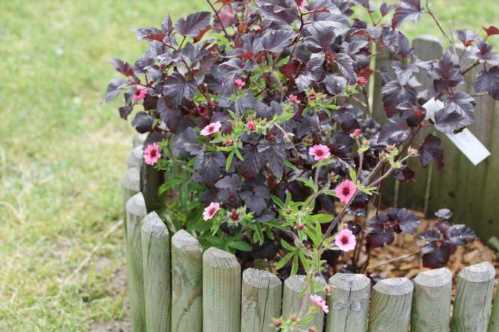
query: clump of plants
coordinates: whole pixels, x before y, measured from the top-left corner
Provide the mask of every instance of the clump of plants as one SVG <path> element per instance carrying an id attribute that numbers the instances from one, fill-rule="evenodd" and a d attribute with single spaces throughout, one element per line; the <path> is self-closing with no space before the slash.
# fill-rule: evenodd
<path id="1" fill-rule="evenodd" d="M 445 31 L 427 3 L 423 5 L 420 0 L 403 0 L 396 6 L 384 3 L 379 6 L 368 0 L 221 0 L 215 3 L 207 1 L 208 11 L 191 14 L 174 22 L 168 16 L 158 28 L 138 28 L 137 37 L 150 45 L 144 55 L 132 64 L 115 58 L 113 65 L 123 77 L 110 82 L 105 96 L 109 100 L 121 94 L 125 99 L 118 113 L 140 133 L 149 133 L 144 149 L 144 163 L 166 174 L 160 190 L 165 196 L 165 216 L 172 231 L 183 228 L 195 235 L 205 247 L 214 246 L 236 253 L 244 266 L 255 266 L 273 271 L 284 277 L 297 273 L 306 273 L 312 281 L 318 274 L 326 277 L 336 271 L 365 273 L 371 249 L 391 245 L 399 234 L 416 234 L 420 222 L 413 212 L 399 207 L 377 212 L 375 208 L 382 184 L 389 176 L 401 181 L 413 181 L 415 172 L 409 167 L 409 160 L 416 159 L 426 168 L 433 161 L 439 169 L 444 167 L 441 139 L 435 134 L 457 132 L 470 125 L 474 118 L 474 97 L 461 90 L 465 76 L 475 72 L 474 85 L 477 94 L 488 94 L 499 101 L 499 59 L 488 40 L 499 33 L 496 27 L 488 27 L 480 34 L 463 30 L 451 34 Z M 456 247 L 475 238 L 468 227 L 450 224 L 450 211 L 441 209 L 436 227 L 420 234 L 422 262 L 427 268 L 444 266 Z M 421 15 L 429 15 L 440 29 L 449 46 L 441 58 L 433 61 L 423 61 L 417 58 L 408 39 L 399 29 L 404 22 L 417 20 Z M 380 121 L 373 119 L 373 97 L 369 92 L 375 74 L 383 80 L 382 102 L 387 119 Z M 374 67 L 373 59 L 382 52 L 391 61 L 386 73 Z M 431 99 L 442 102 L 445 108 L 430 114 L 423 105 Z M 283 319 L 275 321 L 283 331 L 295 327 L 304 321 Z M 311 302 L 324 311 L 327 307 L 310 288 Z M 432 82 L 431 87 L 420 84 L 422 78 Z"/>

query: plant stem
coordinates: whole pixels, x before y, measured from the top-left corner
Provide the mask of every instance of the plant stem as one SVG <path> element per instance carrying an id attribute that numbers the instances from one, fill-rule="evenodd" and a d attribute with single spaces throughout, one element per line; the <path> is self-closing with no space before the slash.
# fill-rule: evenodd
<path id="1" fill-rule="evenodd" d="M 210 7 L 217 17 L 219 21 L 225 36 L 229 41 L 230 39 L 230 37 L 226 30 L 222 20 L 221 19 L 221 18 L 218 11 L 214 6 L 210 0 L 206 0 L 206 1 Z"/>

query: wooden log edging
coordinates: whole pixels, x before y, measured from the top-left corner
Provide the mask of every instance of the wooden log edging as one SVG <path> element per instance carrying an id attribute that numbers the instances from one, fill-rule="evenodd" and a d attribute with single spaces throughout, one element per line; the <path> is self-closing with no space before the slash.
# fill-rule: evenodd
<path id="1" fill-rule="evenodd" d="M 199 242 L 190 234 L 183 230 L 179 230 L 172 238 L 172 312 L 171 316 L 172 320 L 172 331 L 183 331 L 202 332 L 202 248 Z"/>
<path id="2" fill-rule="evenodd" d="M 128 287 L 131 319 L 134 332 L 146 331 L 145 304 L 142 251 L 142 221 L 146 214 L 145 202 L 142 193 L 137 193 L 127 201 L 126 209 L 127 213 L 126 217 L 127 227 L 126 239 L 127 247 L 128 277 Z"/>
<path id="3" fill-rule="evenodd" d="M 274 318 L 296 314 L 303 302 L 306 308 L 311 305 L 308 294 L 304 293 L 304 276 L 291 276 L 283 283 L 274 275 L 268 272 L 250 268 L 243 272 L 235 256 L 220 249 L 210 248 L 203 253 L 202 247 L 195 237 L 183 230 L 174 233 L 169 231 L 168 226 L 154 210 L 147 215 L 146 203 L 140 188 L 139 149 L 135 148 L 135 157 L 129 157 L 130 166 L 122 182 L 123 195 L 125 208 L 127 257 L 128 263 L 130 314 L 134 332 L 178 332 L 182 331 L 203 332 L 267 332 L 276 331 L 272 323 Z M 371 283 L 367 276 L 337 273 L 329 281 L 331 293 L 318 292 L 322 296 L 326 296 L 329 307 L 329 314 L 318 312 L 311 325 L 319 332 L 379 332 L 407 332 L 410 326 L 411 332 L 433 331 L 482 332 L 499 332 L 499 289 L 494 298 L 495 269 L 488 261 L 462 269 L 457 278 L 457 296 L 451 313 L 451 297 L 452 277 L 450 271 L 445 268 L 420 272 L 413 281 L 403 278 L 386 279 L 377 283 L 371 290 Z M 326 286 L 325 281 L 321 279 L 320 284 Z M 302 331 L 307 331 L 308 327 L 303 327 Z"/>
<path id="4" fill-rule="evenodd" d="M 142 247 L 144 294 L 146 325 L 147 331 L 159 331 L 170 332 L 171 295 L 170 252 L 170 238 L 168 230 L 165 225 L 156 212 L 151 212 L 143 219 L 142 235 Z"/>

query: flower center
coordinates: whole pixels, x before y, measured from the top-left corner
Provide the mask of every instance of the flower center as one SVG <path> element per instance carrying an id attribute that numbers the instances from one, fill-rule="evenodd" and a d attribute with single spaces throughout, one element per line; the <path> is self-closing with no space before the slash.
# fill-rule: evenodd
<path id="1" fill-rule="evenodd" d="M 156 150 L 151 150 L 150 153 L 150 157 L 156 157 L 157 153 Z"/>
<path id="2" fill-rule="evenodd" d="M 346 187 L 344 187 L 342 191 L 343 195 L 348 196 L 350 193 L 350 188 Z"/>
<path id="3" fill-rule="evenodd" d="M 319 149 L 320 150 L 316 150 L 316 155 L 319 156 L 319 157 L 324 155 L 324 151 Z"/>
<path id="4" fill-rule="evenodd" d="M 344 245 L 348 244 L 349 242 L 349 240 L 347 236 L 343 236 L 340 238 L 340 242 Z"/>

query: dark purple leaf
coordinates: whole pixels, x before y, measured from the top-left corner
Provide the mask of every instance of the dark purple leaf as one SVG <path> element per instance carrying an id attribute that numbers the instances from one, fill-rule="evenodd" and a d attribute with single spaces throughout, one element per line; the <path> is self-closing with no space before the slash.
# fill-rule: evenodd
<path id="1" fill-rule="evenodd" d="M 132 126 L 140 133 L 145 133 L 151 131 L 153 127 L 154 121 L 154 120 L 150 115 L 145 112 L 142 111 L 137 113 L 132 121 Z"/>
<path id="2" fill-rule="evenodd" d="M 380 7 L 380 12 L 383 18 L 384 17 L 393 9 L 393 6 L 389 5 L 386 3 L 382 3 Z"/>
<path id="3" fill-rule="evenodd" d="M 223 153 L 215 152 L 217 153 L 202 153 L 197 156 L 195 162 L 195 172 L 193 176 L 194 180 L 209 186 L 213 186 L 221 177 L 225 168 L 225 161 L 226 159 Z"/>
<path id="4" fill-rule="evenodd" d="M 181 104 L 184 98 L 189 99 L 193 97 L 196 87 L 194 83 L 186 80 L 183 76 L 177 73 L 175 73 L 166 79 L 163 88 L 163 94 L 173 102 L 173 105 L 177 106 Z"/>
<path id="5" fill-rule="evenodd" d="M 338 75 L 327 75 L 323 82 L 326 89 L 331 95 L 338 95 L 343 93 L 347 84 L 347 80 L 343 77 Z"/>
<path id="6" fill-rule="evenodd" d="M 114 79 L 108 84 L 105 96 L 105 101 L 108 102 L 112 100 L 117 96 L 120 94 L 122 88 L 126 86 L 128 81 L 123 79 Z"/>
<path id="7" fill-rule="evenodd" d="M 474 87 L 476 92 L 487 92 L 490 96 L 496 100 L 499 100 L 499 66 L 495 66 L 486 70 L 481 71 L 477 78 L 476 82 Z"/>
<path id="8" fill-rule="evenodd" d="M 424 247 L 422 252 L 423 254 L 423 266 L 429 268 L 439 268 L 445 266 L 449 260 L 456 247 L 450 243 L 446 243 L 432 242 Z"/>
<path id="9" fill-rule="evenodd" d="M 446 133 L 450 133 L 463 128 L 473 123 L 474 119 L 475 101 L 471 96 L 464 92 L 457 92 L 448 98 L 445 108 L 435 113 L 435 125 L 438 130 Z"/>
<path id="10" fill-rule="evenodd" d="M 128 117 L 133 110 L 133 107 L 129 105 L 124 106 L 118 108 L 119 112 L 121 118 L 125 120 L 127 120 Z"/>
<path id="11" fill-rule="evenodd" d="M 453 244 L 458 245 L 463 245 L 472 241 L 476 239 L 476 235 L 473 230 L 465 225 L 452 225 L 448 230 L 446 235 L 447 235 L 448 240 Z"/>
<path id="12" fill-rule="evenodd" d="M 396 7 L 395 12 L 393 16 L 392 23 L 392 27 L 395 28 L 401 25 L 405 20 L 409 20 L 416 21 L 420 18 L 422 10 L 421 7 L 420 0 L 401 0 L 400 4 Z"/>
<path id="13" fill-rule="evenodd" d="M 215 187 L 219 189 L 224 189 L 232 191 L 236 191 L 240 189 L 241 187 L 241 180 L 239 176 L 235 174 L 233 174 L 224 177 L 215 184 Z"/>
<path id="14" fill-rule="evenodd" d="M 211 16 L 211 12 L 198 12 L 185 17 L 178 20 L 175 27 L 178 33 L 184 36 L 196 37 L 210 25 Z"/>
<path id="15" fill-rule="evenodd" d="M 261 43 L 263 50 L 276 53 L 281 53 L 285 48 L 289 46 L 294 35 L 292 31 L 286 30 L 269 30 L 262 36 Z"/>
<path id="16" fill-rule="evenodd" d="M 443 154 L 443 150 L 441 146 L 441 139 L 431 134 L 428 134 L 423 143 L 419 149 L 419 157 L 421 164 L 425 167 L 429 165 L 433 160 L 440 170 L 444 165 Z"/>
<path id="17" fill-rule="evenodd" d="M 195 156 L 201 153 L 202 149 L 201 144 L 199 144 L 197 140 L 198 138 L 198 134 L 192 127 L 188 127 L 177 135 L 175 135 L 172 141 L 172 153 L 175 157 L 180 158 L 184 157 Z"/>
<path id="18" fill-rule="evenodd" d="M 447 94 L 452 89 L 456 87 L 463 82 L 463 78 L 460 67 L 459 63 L 459 59 L 457 55 L 448 51 L 447 51 L 438 63 L 433 73 L 434 78 L 435 76 L 434 84 L 434 88 L 437 93 L 443 93 Z"/>
<path id="19" fill-rule="evenodd" d="M 400 119 L 397 121 L 391 121 L 382 126 L 378 139 L 378 144 L 389 145 L 398 145 L 407 140 L 410 134 L 410 130 L 407 125 L 406 121 L 401 121 Z"/>
<path id="20" fill-rule="evenodd" d="M 379 247 L 383 247 L 390 244 L 394 241 L 395 237 L 394 232 L 390 230 L 386 230 L 382 228 L 372 228 L 367 235 L 367 244 L 370 249 L 378 248 Z"/>
<path id="21" fill-rule="evenodd" d="M 446 208 L 442 208 L 435 212 L 435 216 L 440 219 L 446 220 L 450 220 L 452 218 L 453 214 L 451 210 Z"/>

